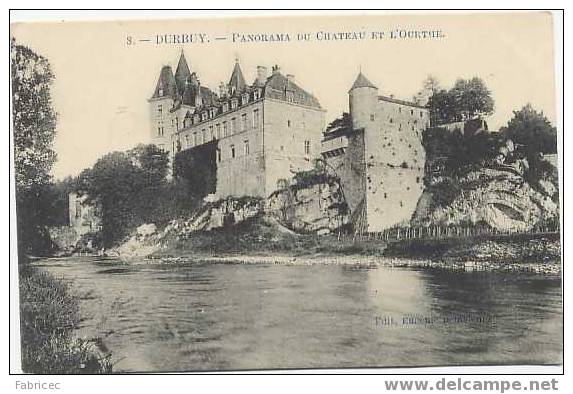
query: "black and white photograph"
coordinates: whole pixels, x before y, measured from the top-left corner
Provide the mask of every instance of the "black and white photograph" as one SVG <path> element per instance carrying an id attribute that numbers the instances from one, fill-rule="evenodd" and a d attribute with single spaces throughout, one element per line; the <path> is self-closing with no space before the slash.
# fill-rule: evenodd
<path id="1" fill-rule="evenodd" d="M 562 366 L 564 335 L 562 271 L 562 133 L 558 103 L 563 98 L 556 85 L 554 13 L 542 11 L 467 12 L 269 15 L 11 22 L 10 29 L 11 180 L 14 188 L 11 269 L 17 272 L 10 296 L 16 300 L 19 332 L 11 332 L 11 351 L 18 354 L 17 374 L 102 374 L 324 370 L 500 366 Z"/>

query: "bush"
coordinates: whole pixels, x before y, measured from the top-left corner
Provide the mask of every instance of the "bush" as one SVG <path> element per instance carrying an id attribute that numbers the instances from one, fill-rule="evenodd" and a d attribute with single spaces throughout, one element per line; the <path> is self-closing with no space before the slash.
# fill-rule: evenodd
<path id="1" fill-rule="evenodd" d="M 72 331 L 77 327 L 80 320 L 78 300 L 70 293 L 69 286 L 65 283 L 57 280 L 52 276 L 24 265 L 20 270 L 19 288 L 20 292 L 20 309 L 22 360 L 22 368 L 25 373 L 48 374 L 111 373 L 113 365 L 109 354 L 101 357 L 96 351 L 92 342 L 87 340 L 72 338 Z"/>

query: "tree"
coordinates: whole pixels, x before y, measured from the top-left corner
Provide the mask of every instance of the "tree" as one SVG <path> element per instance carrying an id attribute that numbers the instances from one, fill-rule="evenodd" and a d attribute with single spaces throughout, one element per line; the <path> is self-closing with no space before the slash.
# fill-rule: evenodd
<path id="1" fill-rule="evenodd" d="M 46 222 L 45 211 L 42 210 L 43 196 L 51 179 L 50 170 L 56 159 L 56 155 L 52 148 L 53 140 L 55 135 L 56 115 L 52 107 L 50 89 L 54 78 L 48 60 L 26 47 L 18 44 L 11 38 L 11 68 L 14 151 L 18 245 L 20 256 L 27 253 L 43 253 L 52 246 L 45 226 Z"/>
<path id="2" fill-rule="evenodd" d="M 145 144 L 140 144 L 127 152 L 128 157 L 130 157 L 135 165 L 142 170 L 150 185 L 158 185 L 165 181 L 167 176 L 169 163 L 168 152 L 164 151 L 153 144 L 143 145 Z"/>
<path id="3" fill-rule="evenodd" d="M 453 87 L 449 90 L 442 89 L 434 92 L 430 97 L 427 105 L 430 110 L 430 116 L 431 124 L 435 126 L 447 123 L 465 121 L 492 114 L 494 109 L 494 101 L 489 90 L 483 81 L 478 76 L 468 80 L 458 79 Z"/>
<path id="4" fill-rule="evenodd" d="M 513 117 L 508 123 L 506 127 L 503 127 L 499 130 L 504 133 L 506 137 L 512 139 L 515 143 L 522 144 L 529 155 L 539 153 L 552 154 L 557 152 L 557 130 L 545 116 L 543 112 L 539 112 L 534 109 L 531 104 L 527 104 L 518 111 L 513 111 Z"/>
<path id="5" fill-rule="evenodd" d="M 475 77 L 468 80 L 458 79 L 449 93 L 453 98 L 457 112 L 461 115 L 463 121 L 468 120 L 483 116 L 492 114 L 494 109 L 494 102 L 491 93 L 481 78 Z"/>
<path id="6" fill-rule="evenodd" d="M 461 120 L 460 114 L 458 113 L 455 101 L 452 95 L 446 90 L 443 89 L 436 92 L 429 98 L 428 105 L 430 112 L 430 121 L 432 125 L 439 125 L 454 122 Z"/>
<path id="7" fill-rule="evenodd" d="M 147 182 L 141 170 L 136 167 L 129 156 L 122 152 L 113 152 L 104 156 L 97 161 L 91 170 L 83 173 L 82 184 L 86 189 L 91 201 L 96 201 L 101 204 L 102 220 L 102 239 L 105 246 L 109 247 L 128 234 L 129 230 L 138 224 L 135 209 L 131 202 L 134 197 L 144 188 Z"/>
<path id="8" fill-rule="evenodd" d="M 429 74 L 423 82 L 423 87 L 413 98 L 414 103 L 421 106 L 426 106 L 433 95 L 437 92 L 441 90 L 439 82 L 435 76 Z"/>

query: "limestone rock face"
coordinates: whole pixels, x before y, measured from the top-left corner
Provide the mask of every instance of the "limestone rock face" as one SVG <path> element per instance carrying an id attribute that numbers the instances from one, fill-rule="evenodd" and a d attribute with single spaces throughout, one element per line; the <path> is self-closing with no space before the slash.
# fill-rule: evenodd
<path id="1" fill-rule="evenodd" d="M 413 219 L 413 223 L 426 225 L 437 224 L 444 225 L 473 224 L 481 222 L 501 231 L 526 231 L 535 226 L 554 219 L 558 216 L 558 206 L 552 198 L 558 189 L 552 182 L 544 180 L 539 182 L 539 187 L 534 188 L 524 180 L 522 172 L 508 166 L 498 166 L 494 168 L 482 168 L 471 171 L 464 176 L 456 180 L 459 191 L 451 203 L 432 209 L 428 200 L 437 197 L 426 194 L 419 201 L 417 211 Z M 438 185 L 431 190 L 439 190 L 439 183 L 445 180 L 439 178 L 435 180 Z M 443 188 L 449 187 L 444 184 Z"/>
<path id="2" fill-rule="evenodd" d="M 316 233 L 325 234 L 339 228 L 348 223 L 348 208 L 339 183 L 332 181 L 318 183 L 302 188 L 291 187 L 275 192 L 266 200 L 265 209 L 265 215 L 274 218 L 282 225 L 294 231 L 304 233 Z"/>

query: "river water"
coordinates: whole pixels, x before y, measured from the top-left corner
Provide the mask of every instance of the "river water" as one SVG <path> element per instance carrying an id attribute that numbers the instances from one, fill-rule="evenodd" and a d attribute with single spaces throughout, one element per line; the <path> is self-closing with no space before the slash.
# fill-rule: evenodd
<path id="1" fill-rule="evenodd" d="M 59 278 L 69 280 L 81 298 L 82 323 L 77 335 L 90 338 L 99 337 L 103 346 L 109 349 L 116 364 L 114 370 L 122 372 L 339 367 L 478 365 L 505 364 L 558 364 L 562 362 L 562 333 L 561 282 L 559 278 L 527 274 L 490 273 L 378 267 L 368 268 L 323 265 L 305 266 L 219 264 L 158 265 L 146 264 L 124 265 L 118 261 L 76 257 L 64 259 L 48 259 L 37 264 Z"/>

